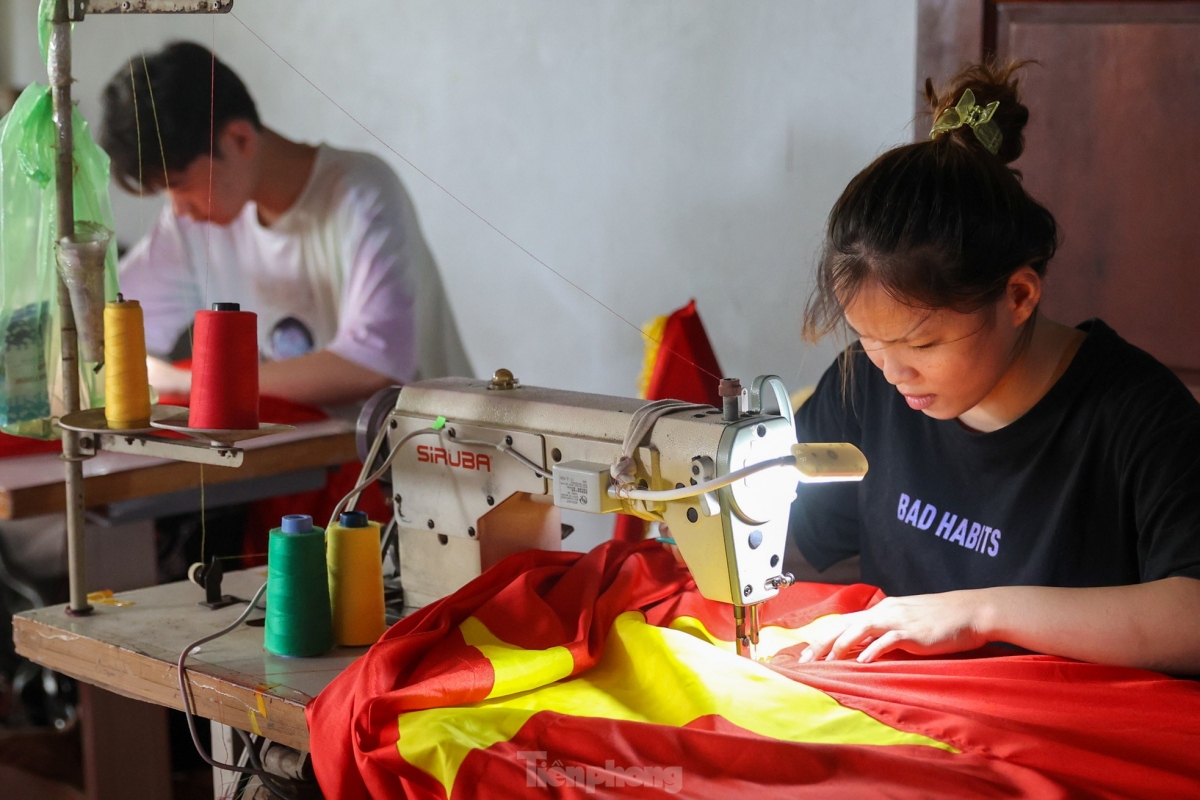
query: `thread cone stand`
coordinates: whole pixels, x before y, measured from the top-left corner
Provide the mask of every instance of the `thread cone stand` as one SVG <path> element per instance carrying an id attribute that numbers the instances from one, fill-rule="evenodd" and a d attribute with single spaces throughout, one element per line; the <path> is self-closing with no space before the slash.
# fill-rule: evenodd
<path id="1" fill-rule="evenodd" d="M 188 409 L 174 406 L 153 405 L 148 426 L 132 428 L 112 428 L 106 419 L 104 408 L 73 412 L 62 417 L 58 422 L 64 430 L 64 438 L 69 435 L 77 438 L 79 458 L 95 456 L 100 450 L 230 467 L 242 465 L 243 451 L 233 446 L 235 442 L 293 429 L 290 425 L 262 425 L 254 431 L 197 431 L 186 427 Z M 185 439 L 151 434 L 169 431 L 185 434 Z"/>
<path id="2" fill-rule="evenodd" d="M 84 433 L 112 433 L 133 434 L 152 433 L 156 431 L 152 425 L 155 420 L 171 418 L 183 414 L 186 419 L 187 409 L 181 407 L 155 404 L 151 406 L 151 415 L 144 425 L 124 427 L 115 427 L 106 418 L 104 407 L 95 408 L 71 413 L 63 416 L 58 422 L 63 429 Z"/>
<path id="3" fill-rule="evenodd" d="M 208 442 L 207 446 L 215 448 L 230 447 L 237 442 L 292 430 L 295 426 L 286 424 L 260 423 L 259 428 L 245 430 L 203 429 L 187 427 L 188 409 L 183 407 L 156 404 L 151 406 L 151 415 L 146 425 L 133 427 L 115 427 L 106 419 L 104 407 L 75 412 L 61 418 L 58 423 L 63 429 L 85 434 L 152 434 L 165 431 L 181 434 L 197 441 Z M 175 442 L 194 447 L 195 443 L 177 439 L 159 438 L 164 442 Z"/>
<path id="4" fill-rule="evenodd" d="M 228 13 L 234 0 L 140 0 L 135 4 L 122 0 L 92 0 L 89 4 L 72 0 L 56 0 L 52 5 L 47 67 L 52 96 L 56 158 L 55 181 L 56 229 L 67 242 L 60 251 L 69 265 L 82 246 L 94 258 L 95 251 L 101 250 L 96 232 L 77 228 L 74 210 L 74 145 L 71 94 L 71 23 L 83 21 L 85 13 Z M 63 432 L 63 457 L 65 462 L 68 569 L 70 591 L 69 614 L 82 615 L 93 610 L 87 600 L 86 562 L 83 543 L 84 503 L 82 460 L 94 454 L 97 438 L 133 443 L 139 441 L 136 437 L 111 434 L 85 434 L 66 428 Z M 102 360 L 103 334 L 102 321 L 96 320 L 103 305 L 102 290 L 98 307 L 89 300 L 80 300 L 82 336 L 77 337 L 72 288 L 60 271 L 57 301 L 61 311 L 61 332 L 64 417 L 79 411 L 79 369 L 77 347 L 82 342 L 85 359 L 98 363 Z M 95 291 L 83 287 L 83 295 L 91 297 Z M 83 284 L 95 279 L 84 271 Z M 99 338 L 94 336 L 94 326 L 101 325 Z M 241 455 L 237 450 L 237 463 L 229 466 L 240 465 Z M 107 252 L 107 241 L 101 252 Z"/>
<path id="5" fill-rule="evenodd" d="M 265 423 L 260 423 L 257 428 L 241 430 L 194 428 L 189 426 L 186 411 L 182 416 L 160 419 L 152 419 L 150 424 L 153 428 L 180 433 L 197 440 L 210 442 L 212 447 L 229 446 L 236 442 L 282 432 L 294 429 L 293 425 Z"/>

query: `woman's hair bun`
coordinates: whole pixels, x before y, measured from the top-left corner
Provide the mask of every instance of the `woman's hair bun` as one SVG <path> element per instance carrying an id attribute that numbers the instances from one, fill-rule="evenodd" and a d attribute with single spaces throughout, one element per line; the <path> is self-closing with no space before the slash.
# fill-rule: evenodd
<path id="1" fill-rule="evenodd" d="M 996 100 L 999 104 L 991 120 L 1000 128 L 1003 139 L 995 156 L 1008 165 L 1020 156 L 1023 150 L 1023 130 L 1029 118 L 1029 111 L 1019 100 L 1016 72 L 1030 62 L 1023 61 L 1000 64 L 989 62 L 966 67 L 939 91 L 935 91 L 930 79 L 926 80 L 925 93 L 933 114 L 934 122 L 947 109 L 956 106 L 966 89 L 972 90 L 977 106 L 985 107 Z M 965 125 L 956 129 L 940 133 L 937 137 L 947 137 L 961 144 L 987 152 L 970 127 Z"/>

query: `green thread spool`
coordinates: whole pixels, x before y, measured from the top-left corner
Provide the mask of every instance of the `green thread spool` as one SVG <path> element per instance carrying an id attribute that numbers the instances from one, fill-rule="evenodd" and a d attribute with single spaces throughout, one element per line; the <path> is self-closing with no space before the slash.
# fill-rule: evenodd
<path id="1" fill-rule="evenodd" d="M 266 650 L 276 655 L 296 657 L 316 656 L 329 651 L 333 645 L 333 637 L 326 562 L 324 529 L 313 526 L 309 515 L 289 515 L 283 517 L 281 527 L 272 529 L 269 536 L 267 600 L 264 645 Z"/>

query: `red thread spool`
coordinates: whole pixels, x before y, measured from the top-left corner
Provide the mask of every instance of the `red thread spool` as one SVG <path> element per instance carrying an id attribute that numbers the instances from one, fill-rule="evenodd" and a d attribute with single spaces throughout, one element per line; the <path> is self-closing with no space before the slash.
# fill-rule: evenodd
<path id="1" fill-rule="evenodd" d="M 189 427 L 201 429 L 250 430 L 259 428 L 258 343 L 256 313 L 241 311 L 238 303 L 214 303 L 211 311 L 198 311 L 195 316 L 193 339 L 192 383 L 189 420 Z"/>

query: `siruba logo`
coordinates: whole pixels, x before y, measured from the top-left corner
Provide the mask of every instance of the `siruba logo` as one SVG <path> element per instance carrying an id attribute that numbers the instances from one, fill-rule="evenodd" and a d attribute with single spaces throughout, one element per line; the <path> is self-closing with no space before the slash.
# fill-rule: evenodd
<path id="1" fill-rule="evenodd" d="M 476 471 L 491 471 L 490 455 L 465 450 L 457 451 L 449 451 L 442 447 L 419 445 L 417 451 L 419 463 L 440 464 L 462 469 Z"/>

